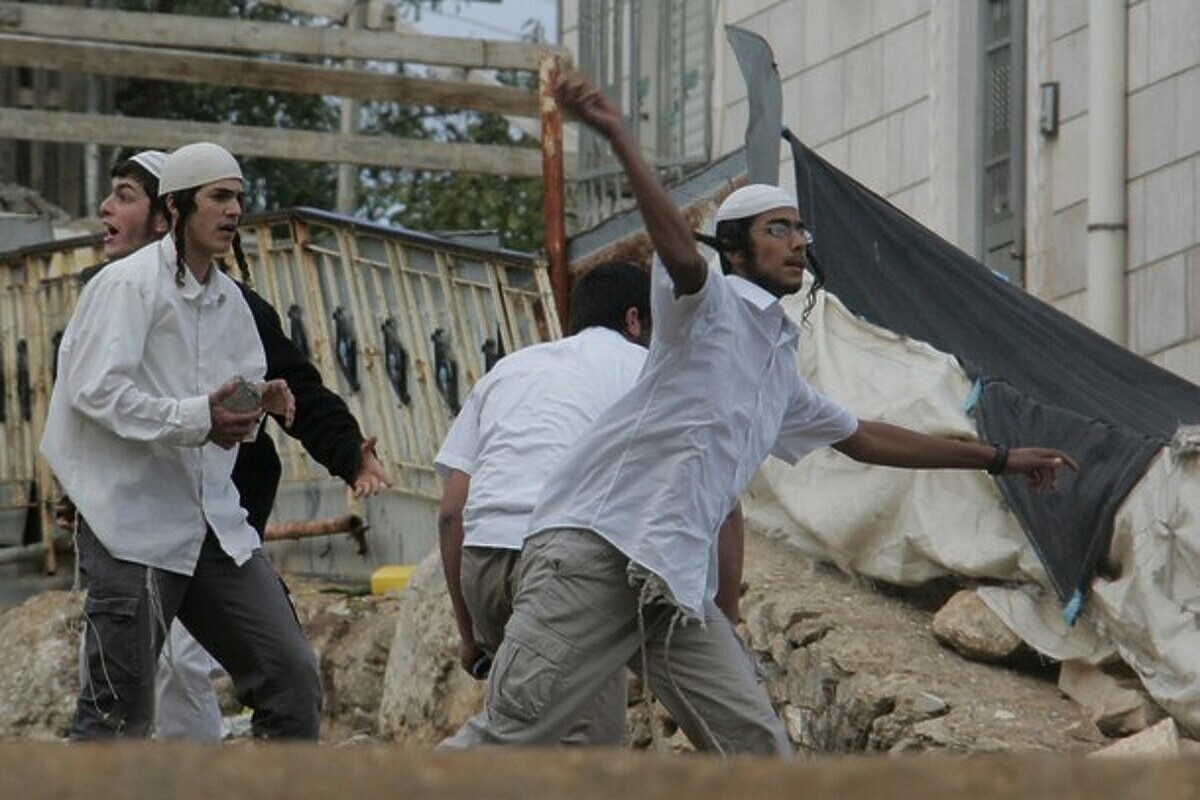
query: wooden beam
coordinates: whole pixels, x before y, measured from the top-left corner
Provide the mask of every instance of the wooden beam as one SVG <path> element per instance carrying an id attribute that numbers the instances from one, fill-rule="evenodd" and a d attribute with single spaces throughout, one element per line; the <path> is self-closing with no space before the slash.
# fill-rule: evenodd
<path id="1" fill-rule="evenodd" d="M 101 43 L 0 33 L 0 65 L 40 68 L 88 74 L 114 75 L 223 86 L 234 86 L 275 91 L 328 95 L 425 104 L 451 109 L 466 108 L 505 115 L 537 117 L 537 94 L 511 86 L 487 86 L 465 82 L 415 78 L 409 76 L 182 50 Z"/>
<path id="2" fill-rule="evenodd" d="M 550 45 L 340 28 L 296 25 L 237 19 L 109 10 L 67 6 L 4 2 L 0 4 L 0 31 L 15 33 L 163 47 L 197 48 L 233 52 L 273 53 L 318 58 L 354 58 L 488 69 L 536 70 L 541 56 L 550 53 L 569 58 L 566 49 Z"/>
<path id="3" fill-rule="evenodd" d="M 388 136 L 352 135 L 259 127 L 11 108 L 5 108 L 0 116 L 0 137 L 31 141 L 71 142 L 171 149 L 195 141 L 213 141 L 240 155 L 290 160 L 360 164 L 435 171 L 465 172 L 533 178 L 541 174 L 541 155 L 538 149 L 487 145 L 433 142 Z"/>

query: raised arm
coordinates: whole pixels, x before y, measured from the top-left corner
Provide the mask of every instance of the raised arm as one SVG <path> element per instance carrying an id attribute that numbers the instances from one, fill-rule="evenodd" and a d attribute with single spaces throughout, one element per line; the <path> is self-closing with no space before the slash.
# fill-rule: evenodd
<path id="1" fill-rule="evenodd" d="M 1058 449 L 1031 447 L 1015 448 L 1003 451 L 991 445 L 932 436 L 878 421 L 860 420 L 857 432 L 832 446 L 857 461 L 895 467 L 932 469 L 939 468 L 984 469 L 1005 474 L 1026 474 L 1032 489 L 1038 491 L 1056 488 L 1059 471 L 1064 465 L 1078 471 L 1079 466 L 1071 456 Z"/>
<path id="2" fill-rule="evenodd" d="M 693 294 L 703 287 L 707 274 L 707 262 L 699 252 L 687 221 L 673 202 L 644 158 L 624 125 L 620 112 L 612 102 L 581 73 L 568 73 L 561 77 L 555 87 L 555 96 L 564 108 L 608 140 L 627 175 L 649 236 L 679 295 Z"/>

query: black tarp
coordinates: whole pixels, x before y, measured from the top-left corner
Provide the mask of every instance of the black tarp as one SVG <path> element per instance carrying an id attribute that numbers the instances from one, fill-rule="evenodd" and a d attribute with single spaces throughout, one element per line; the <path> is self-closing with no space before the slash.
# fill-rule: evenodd
<path id="1" fill-rule="evenodd" d="M 1106 553 L 1117 508 L 1179 425 L 1200 422 L 1200 388 L 1116 345 L 994 273 L 828 163 L 785 131 L 793 152 L 800 210 L 815 239 L 813 252 L 827 274 L 827 289 L 864 320 L 922 341 L 957 357 L 980 391 L 972 406 L 980 438 L 1009 444 L 1060 447 L 1077 457 L 1083 469 L 1065 476 L 1057 493 L 1033 495 L 1022 478 L 1005 477 L 999 480 L 1002 493 L 1020 521 L 1072 616 Z"/>

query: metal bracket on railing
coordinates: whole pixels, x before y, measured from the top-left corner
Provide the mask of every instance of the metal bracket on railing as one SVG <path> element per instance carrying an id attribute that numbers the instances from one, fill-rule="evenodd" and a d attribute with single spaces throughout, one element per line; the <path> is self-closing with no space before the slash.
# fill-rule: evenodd
<path id="1" fill-rule="evenodd" d="M 311 351 L 307 334 L 302 318 L 303 312 L 298 304 L 292 303 L 287 310 L 287 316 L 289 320 L 289 335 L 292 342 L 304 357 L 311 359 Z"/>
<path id="2" fill-rule="evenodd" d="M 459 399 L 458 378 L 458 365 L 451 355 L 451 351 L 448 332 L 441 328 L 437 328 L 430 337 L 434 351 L 434 357 L 435 377 L 437 388 L 449 406 L 453 414 L 457 414 L 461 407 Z"/>
<path id="3" fill-rule="evenodd" d="M 337 306 L 332 314 L 335 330 L 335 352 L 337 362 L 349 384 L 352 392 L 357 392 L 360 387 L 357 360 L 358 353 L 357 340 L 350 317 L 341 306 Z"/>
<path id="4" fill-rule="evenodd" d="M 19 406 L 22 419 L 26 421 L 31 421 L 32 415 L 32 392 L 28 359 L 28 346 L 25 339 L 20 339 L 17 344 L 17 386 Z"/>
<path id="5" fill-rule="evenodd" d="M 408 389 L 409 357 L 395 330 L 395 321 L 393 317 L 388 317 L 381 325 L 381 330 L 384 338 L 385 356 L 384 360 L 386 373 L 393 388 L 402 404 L 407 405 L 412 401 Z"/>

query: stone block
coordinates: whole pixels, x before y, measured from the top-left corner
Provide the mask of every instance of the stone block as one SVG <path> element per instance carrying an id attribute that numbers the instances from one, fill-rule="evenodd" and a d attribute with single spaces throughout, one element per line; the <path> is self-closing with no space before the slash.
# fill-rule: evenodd
<path id="1" fill-rule="evenodd" d="M 1097 758 L 1167 756 L 1178 756 L 1180 752 L 1180 737 L 1174 721 L 1168 718 L 1152 727 L 1088 755 Z"/>
<path id="2" fill-rule="evenodd" d="M 808 146 L 816 146 L 844 134 L 843 60 L 838 58 L 817 65 L 800 76 L 799 109 L 800 118 L 797 127 L 793 129 Z"/>
<path id="3" fill-rule="evenodd" d="M 937 640 L 969 659 L 988 662 L 1000 662 L 1014 655 L 1022 645 L 1021 639 L 973 592 L 965 590 L 955 594 L 934 616 L 932 630 Z"/>
<path id="4" fill-rule="evenodd" d="M 1131 315 L 1129 323 L 1131 349 L 1141 354 L 1154 353 L 1179 342 L 1186 337 L 1187 317 L 1184 295 L 1187 283 L 1184 257 L 1180 254 L 1143 268 L 1129 275 L 1128 288 Z"/>
<path id="5" fill-rule="evenodd" d="M 1149 37 L 1150 42 L 1148 80 L 1155 81 L 1200 64 L 1200 4 L 1192 0 L 1151 0 L 1149 12 Z"/>
<path id="6" fill-rule="evenodd" d="M 1048 263 L 1047 290 L 1049 298 L 1054 299 L 1084 290 L 1087 286 L 1087 202 L 1080 202 L 1053 214 L 1051 252 Z"/>
<path id="7" fill-rule="evenodd" d="M 1176 158 L 1177 146 L 1177 99 L 1176 82 L 1171 78 L 1150 85 L 1130 96 L 1128 102 L 1129 115 L 1128 130 L 1128 175 L 1133 176 L 1144 175 L 1166 165 Z"/>
<path id="8" fill-rule="evenodd" d="M 888 192 L 894 192 L 931 178 L 931 125 L 930 102 L 926 99 L 889 116 L 887 120 L 887 175 L 884 188 Z"/>
<path id="9" fill-rule="evenodd" d="M 906 106 L 928 95 L 930 82 L 928 21 L 926 17 L 920 17 L 910 23 L 887 33 L 883 38 L 883 106 L 885 112 Z"/>
<path id="10" fill-rule="evenodd" d="M 1192 340 L 1162 352 L 1156 361 L 1160 366 L 1193 383 L 1200 385 L 1200 339 L 1192 339 Z"/>
<path id="11" fill-rule="evenodd" d="M 872 7 L 876 4 L 870 0 L 841 0 L 831 5 L 830 26 L 828 33 L 832 39 L 833 53 L 842 53 L 862 43 L 874 34 L 872 19 Z"/>
<path id="12" fill-rule="evenodd" d="M 845 54 L 845 123 L 848 128 L 855 128 L 874 121 L 881 116 L 883 107 L 882 94 L 884 84 L 883 67 L 883 47 L 881 39 L 871 39 Z"/>
<path id="13" fill-rule="evenodd" d="M 1057 140 L 1051 151 L 1051 198 L 1052 208 L 1057 211 L 1085 199 L 1087 195 L 1087 163 L 1088 129 L 1086 116 L 1065 122 L 1060 126 Z"/>
<path id="14" fill-rule="evenodd" d="M 873 8 L 875 16 L 873 23 L 874 30 L 878 32 L 884 32 L 908 23 L 919 17 L 929 14 L 932 6 L 931 0 L 889 0 L 882 3 L 876 3 Z"/>
<path id="15" fill-rule="evenodd" d="M 1200 64 L 1177 77 L 1174 82 L 1177 94 L 1175 103 L 1176 109 L 1176 153 L 1181 157 L 1193 157 L 1200 153 Z"/>
<path id="16" fill-rule="evenodd" d="M 1060 689 L 1068 696 L 1088 709 L 1097 728 L 1107 736 L 1124 736 L 1144 730 L 1151 724 L 1162 718 L 1162 711 L 1136 687 L 1136 680 L 1126 675 L 1124 680 L 1096 666 L 1077 660 L 1071 660 L 1061 665 L 1058 683 Z"/>
<path id="17" fill-rule="evenodd" d="M 1168 255 L 1179 253 L 1196 243 L 1197 213 L 1195 167 L 1200 158 L 1177 162 L 1148 176 L 1146 184 L 1146 238 L 1145 261 L 1154 262 Z"/>
<path id="18" fill-rule="evenodd" d="M 1056 40 L 1053 44 L 1054 80 L 1059 83 L 1059 114 L 1060 122 L 1075 118 L 1086 112 L 1088 105 L 1088 30 L 1084 28 Z"/>
<path id="19" fill-rule="evenodd" d="M 1127 59 L 1128 91 L 1133 92 L 1143 88 L 1149 81 L 1149 54 L 1151 45 L 1149 39 L 1149 2 L 1139 2 L 1129 6 L 1127 30 Z"/>
<path id="20" fill-rule="evenodd" d="M 851 132 L 849 139 L 849 150 L 850 174 L 857 180 L 878 193 L 885 193 L 888 173 L 888 120 L 880 120 L 872 124 Z"/>
<path id="21" fill-rule="evenodd" d="M 1058 0 L 1047 4 L 1051 18 L 1050 23 L 1054 37 L 1058 38 L 1085 27 L 1087 23 L 1087 0 Z"/>

